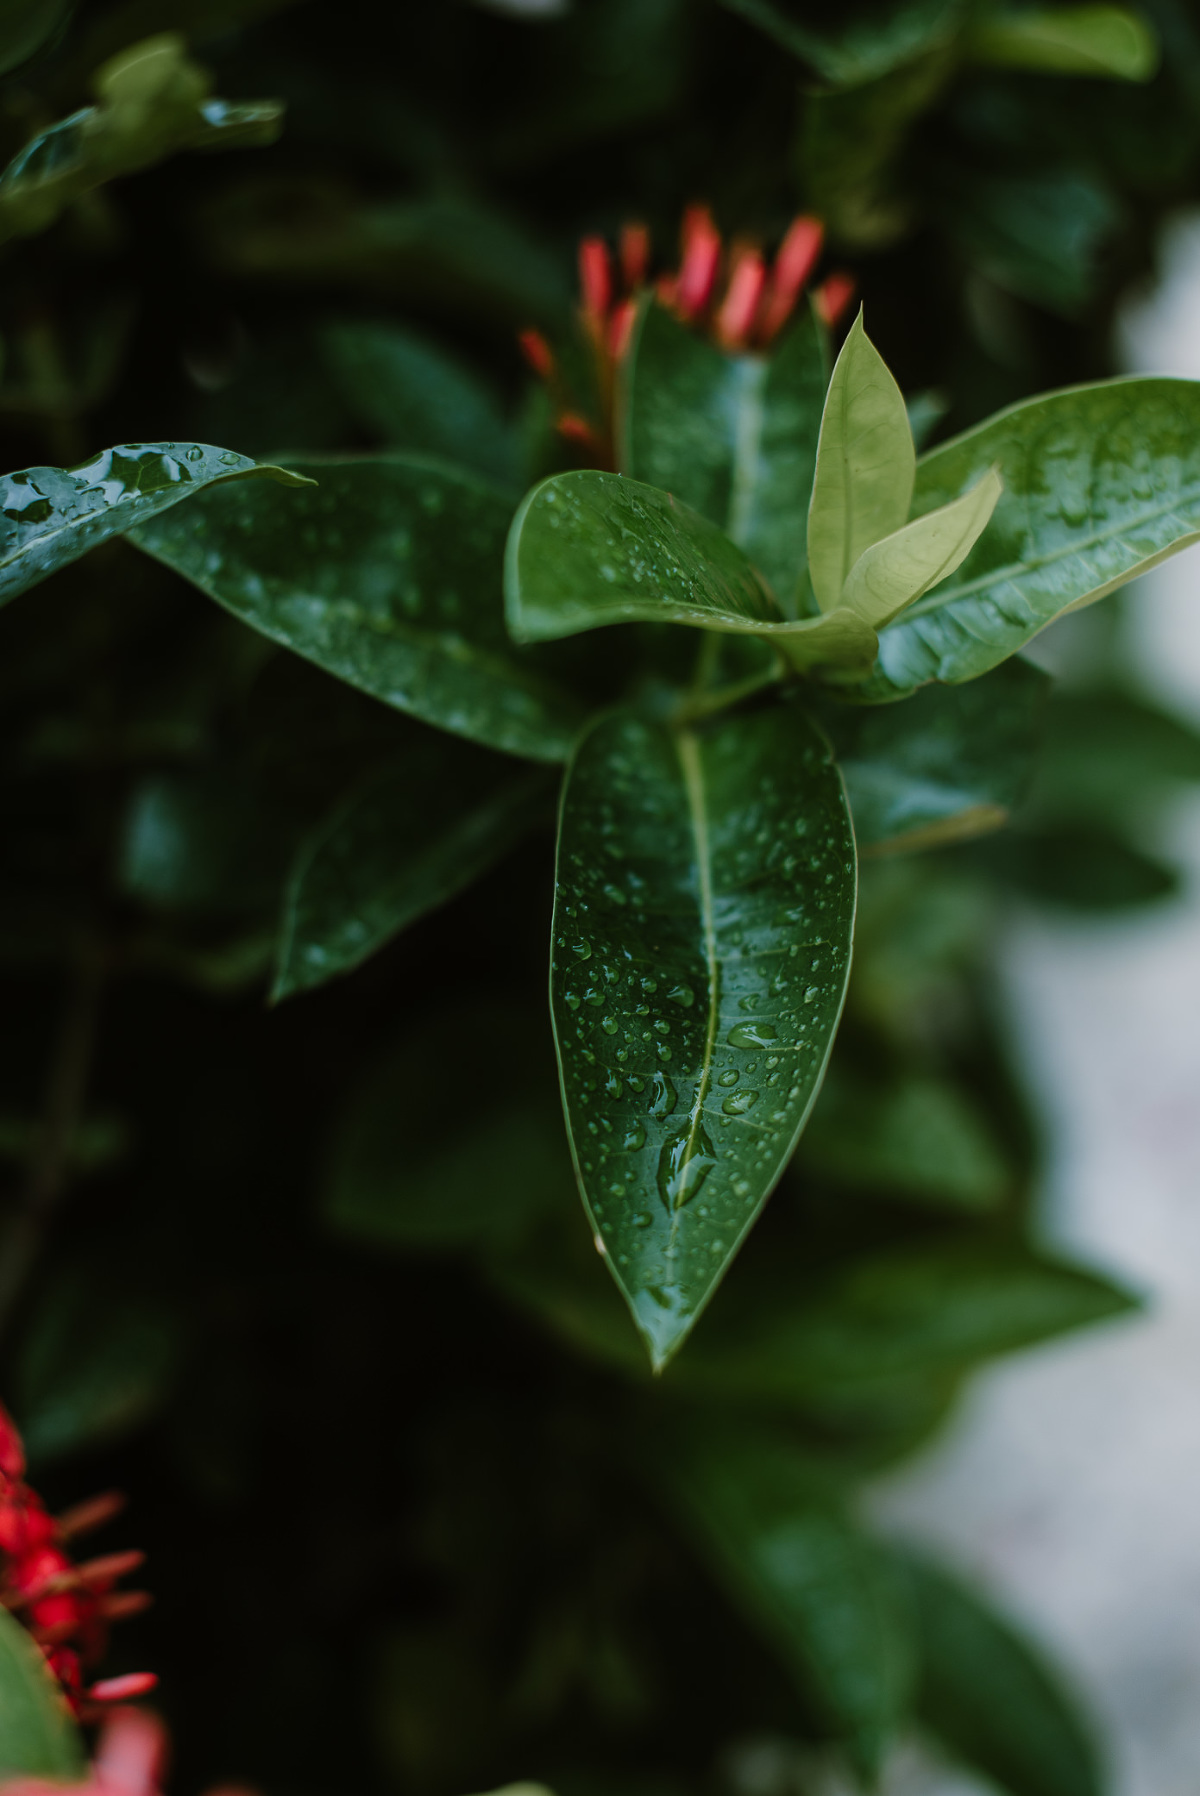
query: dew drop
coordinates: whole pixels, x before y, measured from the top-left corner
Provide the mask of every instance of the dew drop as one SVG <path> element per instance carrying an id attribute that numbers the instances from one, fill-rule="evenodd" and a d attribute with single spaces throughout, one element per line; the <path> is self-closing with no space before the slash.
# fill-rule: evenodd
<path id="1" fill-rule="evenodd" d="M 724 1113 L 729 1116 L 735 1116 L 745 1114 L 757 1103 L 760 1094 L 752 1090 L 744 1090 L 729 1096 L 724 1101 L 722 1107 Z"/>
<path id="2" fill-rule="evenodd" d="M 740 1024 L 731 1029 L 726 1039 L 730 1046 L 752 1049 L 765 1047 L 776 1038 L 776 1030 L 773 1024 L 755 1021 L 750 1023 Z"/>
<path id="3" fill-rule="evenodd" d="M 591 957 L 591 945 L 585 940 L 580 940 L 572 943 L 572 952 L 576 955 L 578 959 L 585 961 Z"/>
<path id="4" fill-rule="evenodd" d="M 677 1090 L 670 1079 L 663 1073 L 655 1073 L 652 1082 L 652 1097 L 649 1112 L 651 1116 L 662 1119 L 674 1111 L 678 1100 Z"/>
<path id="5" fill-rule="evenodd" d="M 694 1002 L 695 995 L 692 989 L 685 984 L 680 983 L 672 987 L 666 994 L 668 999 L 690 1009 Z"/>
<path id="6" fill-rule="evenodd" d="M 725 1087 L 731 1087 L 737 1083 L 740 1076 L 738 1069 L 729 1069 L 718 1076 L 718 1084 Z"/>
<path id="7" fill-rule="evenodd" d="M 658 1190 L 668 1211 L 679 1209 L 688 1203 L 700 1190 L 716 1162 L 716 1155 L 705 1129 L 688 1126 L 666 1140 L 661 1151 L 657 1175 Z"/>
<path id="8" fill-rule="evenodd" d="M 617 1032 L 619 1026 L 617 1018 L 610 1015 L 605 1015 L 601 1020 L 601 1026 L 605 1033 L 611 1036 Z"/>
<path id="9" fill-rule="evenodd" d="M 646 1131 L 644 1125 L 638 1121 L 627 1126 L 622 1142 L 622 1148 L 630 1152 L 639 1150 L 645 1145 L 646 1137 Z"/>

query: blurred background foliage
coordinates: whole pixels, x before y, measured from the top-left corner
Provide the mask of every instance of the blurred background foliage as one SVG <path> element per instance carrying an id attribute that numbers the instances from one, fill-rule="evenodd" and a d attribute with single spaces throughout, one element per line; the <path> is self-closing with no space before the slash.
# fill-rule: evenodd
<path id="1" fill-rule="evenodd" d="M 912 1700 L 922 1725 L 1016 1796 L 1083 1796 L 1098 1787 L 1093 1749 L 1051 1674 L 945 1574 L 867 1540 L 849 1518 L 860 1482 L 929 1435 L 978 1361 L 1127 1307 L 1127 1296 L 1030 1248 L 1039 1125 L 1001 1025 L 989 950 L 1012 898 L 1092 912 L 1158 901 L 1176 885 L 1157 827 L 1175 792 L 1200 778 L 1200 737 L 1132 686 L 1116 605 L 1079 620 L 1058 687 L 1038 695 L 1041 758 L 1001 834 L 865 860 L 852 995 L 827 1086 L 797 1159 L 691 1346 L 657 1383 L 586 1236 L 565 1151 L 544 997 L 554 782 L 434 734 L 276 649 L 117 540 L 15 603 L 0 620 L 0 1137 L 6 1240 L 0 1272 L 3 1378 L 47 1494 L 62 1502 L 110 1482 L 129 1489 L 158 1607 L 123 1633 L 110 1668 L 154 1664 L 175 1738 L 174 1789 L 235 1777 L 273 1791 L 454 1795 L 533 1775 L 569 1796 L 615 1791 L 775 1796 L 818 1789 L 843 1752 L 869 1766 L 884 1722 Z M 569 459 L 514 343 L 518 328 L 570 329 L 577 237 L 644 219 L 665 261 L 687 203 L 708 200 L 724 230 L 775 241 L 799 207 L 825 217 L 828 266 L 855 273 L 874 336 L 934 440 L 1027 393 L 1107 373 L 1116 300 L 1148 271 L 1162 214 L 1195 197 L 1200 169 L 1200 13 L 1183 0 L 1036 13 L 954 0 L 576 0 L 573 5 L 254 0 L 4 0 L 0 7 L 0 430 L 6 467 L 70 463 L 110 442 L 178 437 L 254 454 L 405 447 L 468 463 L 512 490 Z M 340 951 L 353 973 L 326 984 L 279 950 L 293 868 L 365 790 L 381 880 L 399 865 L 407 894 Z M 839 1578 L 906 1613 L 918 1660 L 862 1674 L 852 1637 L 813 1658 L 811 1627 L 837 1626 Z M 433 838 L 447 791 L 486 817 L 472 884 L 444 873 Z M 785 1521 L 832 1594 L 778 1605 L 768 1551 Z"/>

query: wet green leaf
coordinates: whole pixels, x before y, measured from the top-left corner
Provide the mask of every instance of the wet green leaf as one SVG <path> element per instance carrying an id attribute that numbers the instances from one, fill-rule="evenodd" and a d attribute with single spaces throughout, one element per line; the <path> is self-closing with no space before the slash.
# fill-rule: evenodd
<path id="1" fill-rule="evenodd" d="M 451 738 L 436 738 L 359 782 L 300 844 L 285 897 L 273 997 L 277 999 L 310 989 L 359 965 L 403 928 L 465 887 L 513 844 L 549 798 L 548 776 L 538 771 L 521 771 Z"/>
<path id="2" fill-rule="evenodd" d="M 36 467 L 0 476 L 0 603 L 6 602 L 109 537 L 125 531 L 213 485 L 263 478 L 293 486 L 310 484 L 286 470 L 260 465 L 245 456 L 203 444 L 154 443 L 119 445 L 70 470 Z"/>
<path id="3" fill-rule="evenodd" d="M 234 104 L 211 97 L 208 74 L 187 59 L 183 38 L 170 33 L 140 43 L 114 57 L 95 74 L 98 105 L 82 109 L 34 137 L 0 175 L 0 240 L 33 234 L 48 228 L 72 202 L 109 180 L 150 166 L 179 151 L 254 147 L 273 143 L 282 129 L 283 105 L 273 101 Z"/>
<path id="4" fill-rule="evenodd" d="M 818 1089 L 840 1014 L 848 974 L 855 891 L 854 846 L 841 783 L 820 737 L 797 710 L 779 708 L 724 722 L 705 733 L 669 729 L 620 712 L 602 719 L 584 738 L 570 767 L 561 820 L 550 986 L 565 1105 L 581 1189 L 599 1240 L 657 1366 L 666 1363 L 703 1309 L 790 1156 Z"/>
<path id="5" fill-rule="evenodd" d="M 907 851 L 983 833 L 1003 825 L 1011 808 L 1023 798 L 1033 773 L 1049 679 L 1029 663 L 1016 657 L 979 681 L 958 688 L 930 686 L 903 705 L 868 707 L 830 703 L 818 712 L 833 745 L 846 785 L 859 849 Z"/>
<path id="6" fill-rule="evenodd" d="M 815 1698 L 827 1721 L 845 1739 L 861 1772 L 874 1776 L 891 1734 L 904 1715 L 913 1678 L 914 1644 L 903 1586 L 883 1552 L 834 1507 L 809 1462 L 788 1437 L 762 1428 L 722 1429 L 706 1417 L 702 1424 L 671 1429 L 664 1458 L 668 1487 L 718 1577 L 734 1600 L 773 1642 L 806 1694 Z"/>
<path id="7" fill-rule="evenodd" d="M 563 759 L 583 714 L 577 704 L 511 645 L 504 631 L 501 589 L 504 538 L 512 501 L 476 477 L 415 457 L 382 457 L 293 463 L 319 476 L 319 494 L 291 493 L 265 486 L 211 494 L 190 510 L 187 527 L 165 519 L 131 533 L 136 544 L 189 579 L 253 627 L 384 702 L 449 731 L 534 760 Z"/>
<path id="8" fill-rule="evenodd" d="M 835 364 L 822 416 L 814 482 L 808 521 L 808 561 L 813 587 L 821 610 L 827 613 L 841 605 L 848 575 L 866 550 L 907 523 L 913 488 L 915 454 L 904 399 L 889 369 L 865 333 L 860 310 Z"/>
<path id="9" fill-rule="evenodd" d="M 81 1739 L 58 1684 L 49 1671 L 42 1651 L 7 1609 L 0 1606 L 0 1776 L 80 1780 L 86 1773 Z"/>
<path id="10" fill-rule="evenodd" d="M 977 21 L 967 36 L 967 50 L 974 60 L 1004 67 L 1141 82 L 1151 79 L 1159 64 L 1159 44 L 1153 28 L 1143 14 L 1116 5 L 1078 5 L 1067 8 L 1040 9 L 1035 7 L 998 11 Z"/>
<path id="11" fill-rule="evenodd" d="M 821 412 L 828 378 L 825 331 L 807 307 L 771 355 L 728 355 L 675 319 L 664 307 L 650 302 L 641 315 L 627 365 L 622 462 L 633 477 L 671 493 L 725 531 L 759 570 L 787 617 L 796 618 L 799 583 L 806 566 L 805 518 L 811 493 Z"/>
<path id="12" fill-rule="evenodd" d="M 919 1667 L 916 1705 L 920 1718 L 957 1755 L 1014 1796 L 1098 1796 L 1104 1785 L 1089 1731 L 1073 1700 L 1030 1642 L 955 1577 L 921 1557 L 905 1552 L 894 1557 L 908 1589 L 918 1632 Z"/>
<path id="13" fill-rule="evenodd" d="M 918 602 L 881 635 L 879 665 L 868 690 L 881 696 L 905 692 L 932 679 L 954 682 L 973 679 L 1017 651 L 1043 627 L 1067 610 L 1096 600 L 1200 537 L 1200 382 L 1132 376 L 1019 403 L 925 456 L 919 463 L 913 509 L 920 516 L 964 492 L 990 465 L 998 466 L 1005 488 L 988 528 L 957 574 Z"/>
<path id="14" fill-rule="evenodd" d="M 513 520 L 506 556 L 505 594 L 509 629 L 518 643 L 544 640 L 623 621 L 669 622 L 761 636 L 798 668 L 817 665 L 864 671 L 872 664 L 877 639 L 872 628 L 844 606 L 821 617 L 788 623 L 744 554 L 717 527 L 666 493 L 618 475 L 583 470 L 546 479 L 526 497 Z"/>

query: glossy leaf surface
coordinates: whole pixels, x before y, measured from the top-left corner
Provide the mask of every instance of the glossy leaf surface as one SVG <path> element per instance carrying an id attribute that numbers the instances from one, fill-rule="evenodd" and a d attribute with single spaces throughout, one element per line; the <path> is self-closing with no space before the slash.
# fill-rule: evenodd
<path id="1" fill-rule="evenodd" d="M 957 688 L 930 686 L 902 705 L 868 706 L 824 704 L 819 719 L 831 738 L 846 785 L 859 849 L 915 850 L 999 828 L 1025 792 L 1033 773 L 1049 678 L 1028 662 L 1015 658 L 978 681 Z"/>
<path id="2" fill-rule="evenodd" d="M 811 493 L 821 412 L 828 378 L 824 331 L 807 306 L 772 353 L 765 355 L 728 355 L 674 318 L 664 307 L 651 303 L 643 312 L 629 354 L 625 402 L 623 463 L 632 477 L 670 492 L 724 530 L 762 574 L 787 617 L 796 617 L 797 586 L 806 565 L 806 512 Z"/>
<path id="3" fill-rule="evenodd" d="M 285 897 L 273 994 L 276 999 L 313 988 L 356 967 L 402 929 L 464 887 L 511 846 L 549 796 L 547 775 L 515 769 L 510 761 L 492 758 L 450 738 L 435 738 L 416 752 L 359 782 L 300 846 Z"/>
<path id="4" fill-rule="evenodd" d="M 908 691 L 932 679 L 954 682 L 972 679 L 1013 654 L 1064 610 L 1094 601 L 1200 537 L 1200 382 L 1136 376 L 1065 391 L 1019 404 L 924 456 L 918 467 L 913 509 L 921 515 L 959 495 L 994 464 L 1005 486 L 988 529 L 955 575 L 900 617 L 881 637 L 879 666 L 869 689 L 882 695 Z"/>
<path id="5" fill-rule="evenodd" d="M 842 602 L 877 629 L 956 570 L 984 532 L 1000 496 L 1001 482 L 992 468 L 961 497 L 917 519 L 867 548 L 850 570 L 843 588 Z"/>
<path id="6" fill-rule="evenodd" d="M 215 484 L 264 477 L 286 485 L 306 486 L 311 483 L 288 471 L 257 464 L 249 457 L 201 443 L 121 444 L 70 470 L 36 467 L 0 476 L 0 513 L 4 519 L 0 539 L 0 603 L 4 603 L 115 534 L 119 534 Z"/>
<path id="7" fill-rule="evenodd" d="M 551 991 L 565 1105 L 580 1185 L 599 1240 L 657 1366 L 667 1362 L 704 1307 L 790 1156 L 819 1087 L 845 995 L 855 898 L 854 846 L 841 783 L 822 740 L 798 711 L 781 708 L 723 722 L 707 733 L 679 732 L 620 712 L 602 719 L 583 739 L 569 771 L 561 821 L 553 934 Z"/>
<path id="8" fill-rule="evenodd" d="M 6 1609 L 0 1606 L 0 1776 L 77 1780 L 85 1774 L 82 1744 L 60 1688 L 48 1669 L 43 1654 L 26 1630 Z"/>
<path id="9" fill-rule="evenodd" d="M 807 532 L 809 571 L 820 609 L 827 613 L 843 602 L 843 588 L 853 567 L 866 550 L 907 523 L 913 488 L 915 454 L 904 399 L 889 369 L 864 331 L 861 311 L 849 332 L 835 364 L 823 410 Z"/>
<path id="10" fill-rule="evenodd" d="M 502 556 L 511 503 L 503 494 L 468 475 L 416 458 L 397 456 L 301 464 L 320 478 L 319 494 L 295 494 L 263 487 L 209 495 L 182 525 L 168 517 L 132 534 L 136 544 L 192 581 L 254 628 L 386 703 L 446 730 L 531 759 L 553 761 L 565 756 L 581 713 L 574 701 L 515 650 L 505 635 L 501 599 Z"/>
<path id="11" fill-rule="evenodd" d="M 918 1714 L 954 1753 L 1014 1796 L 1098 1796 L 1104 1784 L 1088 1728 L 1072 1700 L 1033 1646 L 1014 1627 L 945 1570 L 915 1555 L 903 1554 L 897 1561 L 910 1593 L 919 1637 Z"/>
<path id="12" fill-rule="evenodd" d="M 876 655 L 876 634 L 865 621 L 843 606 L 824 616 L 788 623 L 745 555 L 716 526 L 660 490 L 615 475 L 586 470 L 549 478 L 528 495 L 513 520 L 506 556 L 506 608 L 510 632 L 519 643 L 550 639 L 622 621 L 667 622 L 761 636 L 797 667 L 826 664 L 866 673 Z"/>
<path id="13" fill-rule="evenodd" d="M 913 1643 L 901 1586 L 883 1554 L 832 1505 L 806 1460 L 787 1437 L 765 1430 L 726 1430 L 706 1419 L 704 1426 L 672 1430 L 666 1447 L 671 1457 L 669 1487 L 729 1594 L 776 1646 L 804 1691 L 815 1697 L 828 1722 L 845 1739 L 861 1771 L 875 1773 L 890 1734 L 903 1715 L 913 1674 Z"/>

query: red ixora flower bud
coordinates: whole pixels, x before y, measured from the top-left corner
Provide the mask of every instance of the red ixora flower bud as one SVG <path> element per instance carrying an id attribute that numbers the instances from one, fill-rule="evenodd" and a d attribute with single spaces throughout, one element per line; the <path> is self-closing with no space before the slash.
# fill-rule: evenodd
<path id="1" fill-rule="evenodd" d="M 100 1711 L 96 1705 L 144 1694 L 158 1682 L 152 1673 L 136 1673 L 83 1686 L 83 1674 L 103 1656 L 111 1622 L 144 1609 L 151 1599 L 145 1592 L 117 1592 L 117 1580 L 143 1563 L 144 1555 L 135 1550 L 106 1554 L 77 1565 L 65 1549 L 66 1541 L 110 1519 L 124 1504 L 119 1494 L 109 1493 L 76 1507 L 57 1521 L 48 1514 L 40 1497 L 24 1480 L 25 1458 L 20 1435 L 7 1411 L 0 1404 L 0 1601 L 22 1621 L 41 1648 L 71 1707 L 82 1720 L 93 1719 Z"/>

